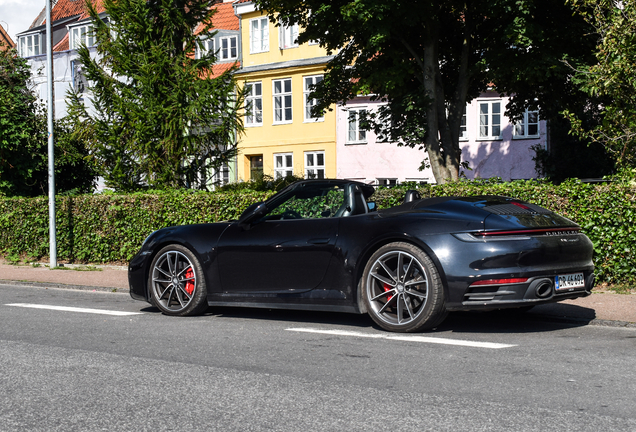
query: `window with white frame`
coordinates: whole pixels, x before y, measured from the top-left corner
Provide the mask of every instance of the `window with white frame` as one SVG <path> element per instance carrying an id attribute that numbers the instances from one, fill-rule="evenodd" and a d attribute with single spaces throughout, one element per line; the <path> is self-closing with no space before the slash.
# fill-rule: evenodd
<path id="1" fill-rule="evenodd" d="M 247 92 L 245 102 L 245 126 L 260 126 L 263 124 L 262 109 L 263 109 L 262 102 L 262 82 L 254 82 L 252 83 L 246 83 L 246 88 Z"/>
<path id="2" fill-rule="evenodd" d="M 79 49 L 82 44 L 86 45 L 88 47 L 95 46 L 95 40 L 92 25 L 84 25 L 82 26 L 73 27 L 70 31 L 70 49 Z"/>
<path id="3" fill-rule="evenodd" d="M 298 26 L 299 25 L 295 24 L 289 27 L 281 25 L 279 28 L 279 49 L 285 49 L 298 47 L 297 38 L 298 40 Z"/>
<path id="4" fill-rule="evenodd" d="M 273 95 L 274 117 L 274 124 L 288 123 L 292 122 L 292 81 L 290 77 L 289 79 L 273 80 Z"/>
<path id="5" fill-rule="evenodd" d="M 367 143 L 366 132 L 361 126 L 361 119 L 366 113 L 366 108 L 352 108 L 348 110 L 348 128 L 347 143 Z"/>
<path id="6" fill-rule="evenodd" d="M 250 20 L 250 27 L 249 31 L 250 35 L 250 53 L 256 53 L 265 52 L 269 51 L 269 38 L 268 17 L 263 17 Z"/>
<path id="7" fill-rule="evenodd" d="M 531 111 L 527 109 L 526 110 L 521 121 L 516 123 L 514 129 L 514 138 L 535 138 L 539 137 L 539 113 L 535 110 Z"/>
<path id="8" fill-rule="evenodd" d="M 317 101 L 316 99 L 310 97 L 310 93 L 312 92 L 315 85 L 323 80 L 323 75 L 318 75 L 314 76 L 307 76 L 303 77 L 304 87 L 304 104 L 305 108 L 304 121 L 324 121 L 324 116 L 316 117 L 312 117 L 312 108 L 316 105 Z"/>
<path id="9" fill-rule="evenodd" d="M 493 101 L 479 101 L 479 139 L 501 139 L 501 100 L 495 100 Z"/>
<path id="10" fill-rule="evenodd" d="M 223 61 L 234 60 L 238 58 L 238 36 L 229 36 L 220 38 L 219 59 Z"/>
<path id="11" fill-rule="evenodd" d="M 274 154 L 274 167 L 275 179 L 278 179 L 293 175 L 293 153 L 281 153 L 279 154 Z"/>
<path id="12" fill-rule="evenodd" d="M 466 107 L 464 107 L 463 113 L 461 118 L 459 136 L 459 140 L 468 140 L 467 121 Z"/>
<path id="13" fill-rule="evenodd" d="M 41 34 L 32 34 L 20 37 L 19 42 L 19 52 L 21 57 L 28 57 L 43 54 L 44 52 L 44 39 Z"/>
<path id="14" fill-rule="evenodd" d="M 305 152 L 305 178 L 310 179 L 325 179 L 325 155 L 324 151 L 312 151 L 310 152 Z"/>
<path id="15" fill-rule="evenodd" d="M 214 47 L 214 38 L 207 38 L 200 41 L 200 46 L 198 43 L 195 52 L 195 58 L 200 59 L 207 55 L 215 52 Z"/>
<path id="16" fill-rule="evenodd" d="M 212 180 L 215 187 L 220 186 L 227 185 L 230 181 L 230 174 L 229 167 L 227 163 L 223 163 L 217 167 L 212 177 Z"/>

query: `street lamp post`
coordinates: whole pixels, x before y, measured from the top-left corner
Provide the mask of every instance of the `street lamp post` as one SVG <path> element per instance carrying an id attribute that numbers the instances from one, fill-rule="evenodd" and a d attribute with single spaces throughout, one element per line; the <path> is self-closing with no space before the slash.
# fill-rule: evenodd
<path id="1" fill-rule="evenodd" d="M 57 256 L 55 208 L 55 182 L 54 159 L 54 132 L 53 128 L 54 112 L 54 88 L 52 46 L 51 5 L 52 0 L 46 0 L 46 27 L 47 41 L 46 45 L 47 53 L 47 79 L 48 101 L 48 174 L 49 198 L 49 240 L 50 248 L 49 252 L 50 260 L 50 268 L 57 267 Z"/>

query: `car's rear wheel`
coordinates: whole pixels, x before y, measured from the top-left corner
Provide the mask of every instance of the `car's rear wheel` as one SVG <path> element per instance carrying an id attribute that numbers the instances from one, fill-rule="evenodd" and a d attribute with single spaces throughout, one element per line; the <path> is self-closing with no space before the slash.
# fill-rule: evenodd
<path id="1" fill-rule="evenodd" d="M 414 245 L 402 242 L 394 242 L 386 245 L 377 250 L 368 261 L 363 274 L 363 293 L 367 311 L 373 320 L 381 327 L 389 331 L 410 332 L 434 328 L 444 320 L 447 314 L 445 307 L 444 291 L 440 276 L 430 257 Z"/>
<path id="2" fill-rule="evenodd" d="M 196 315 L 203 312 L 207 307 L 207 290 L 202 268 L 198 260 L 190 250 L 180 245 L 169 245 L 160 250 L 152 262 L 148 283 L 152 303 L 164 313 L 169 315 L 184 316 Z"/>

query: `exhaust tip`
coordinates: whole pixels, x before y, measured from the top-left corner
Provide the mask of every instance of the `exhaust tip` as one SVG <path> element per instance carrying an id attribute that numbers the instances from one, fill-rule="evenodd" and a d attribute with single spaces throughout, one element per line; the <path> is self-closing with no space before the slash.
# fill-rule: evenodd
<path id="1" fill-rule="evenodd" d="M 547 298 L 551 296 L 553 292 L 553 283 L 549 282 L 546 281 L 541 283 L 536 287 L 535 292 L 536 297 L 541 298 Z"/>

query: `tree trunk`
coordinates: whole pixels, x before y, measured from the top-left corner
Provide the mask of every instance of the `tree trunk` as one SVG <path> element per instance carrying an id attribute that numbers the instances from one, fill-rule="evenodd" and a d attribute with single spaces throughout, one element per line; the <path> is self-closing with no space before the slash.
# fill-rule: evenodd
<path id="1" fill-rule="evenodd" d="M 458 179 L 458 153 L 454 148 L 452 138 L 446 117 L 445 99 L 438 61 L 438 33 L 437 24 L 431 20 L 426 23 L 427 39 L 428 43 L 423 47 L 424 51 L 423 69 L 424 97 L 431 102 L 426 110 L 426 122 L 427 130 L 424 142 L 429 157 L 429 161 L 435 180 L 439 184 Z"/>

